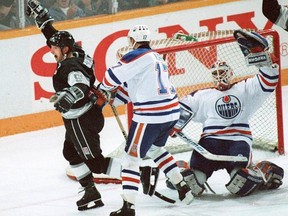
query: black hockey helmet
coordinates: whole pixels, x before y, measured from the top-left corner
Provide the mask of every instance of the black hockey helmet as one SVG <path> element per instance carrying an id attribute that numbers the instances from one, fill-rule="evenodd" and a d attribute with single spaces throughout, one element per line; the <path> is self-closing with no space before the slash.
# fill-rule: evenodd
<path id="1" fill-rule="evenodd" d="M 52 35 L 48 41 L 48 45 L 58 46 L 58 47 L 62 48 L 66 46 L 69 47 L 69 50 L 72 51 L 72 49 L 75 43 L 75 41 L 73 37 L 69 32 L 65 31 L 58 31 Z"/>

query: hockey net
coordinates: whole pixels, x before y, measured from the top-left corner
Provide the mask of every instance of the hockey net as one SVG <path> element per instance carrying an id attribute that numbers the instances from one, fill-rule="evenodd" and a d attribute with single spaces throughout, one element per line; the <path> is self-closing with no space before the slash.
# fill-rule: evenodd
<path id="1" fill-rule="evenodd" d="M 220 59 L 232 67 L 234 74 L 233 83 L 254 75 L 259 72 L 257 66 L 247 66 L 243 55 L 238 45 L 233 36 L 234 30 L 225 30 L 223 31 L 203 32 L 188 35 L 197 40 L 190 41 L 186 41 L 179 39 L 170 38 L 151 41 L 150 46 L 159 53 L 163 55 L 167 62 L 171 80 L 176 88 L 179 99 L 193 91 L 213 86 L 212 78 L 209 72 L 209 68 L 216 60 Z M 282 108 L 281 83 L 276 90 L 265 102 L 259 110 L 254 115 L 250 121 L 250 124 L 253 136 L 253 147 L 273 151 L 277 151 L 281 154 L 284 154 L 283 133 Z M 258 30 L 257 32 L 265 37 L 268 41 L 270 45 L 270 50 L 279 60 L 278 64 L 280 65 L 279 48 L 279 36 L 277 32 L 273 30 Z M 202 131 L 202 124 L 191 121 L 182 131 L 195 142 L 198 142 Z M 166 147 L 170 152 L 175 153 L 192 150 L 192 148 L 178 138 L 169 138 Z M 131 49 L 128 47 L 119 48 L 117 55 L 121 57 Z M 131 104 L 128 108 L 128 122 L 131 120 L 132 114 Z"/>

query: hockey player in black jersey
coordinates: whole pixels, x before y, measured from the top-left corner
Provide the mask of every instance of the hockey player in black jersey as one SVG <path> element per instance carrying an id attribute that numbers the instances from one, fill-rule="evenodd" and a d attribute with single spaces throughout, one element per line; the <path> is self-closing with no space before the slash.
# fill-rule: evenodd
<path id="1" fill-rule="evenodd" d="M 102 109 L 109 99 L 109 93 L 97 90 L 93 86 L 95 80 L 93 59 L 85 53 L 83 49 L 75 43 L 73 36 L 68 31 L 58 31 L 52 25 L 53 19 L 49 14 L 47 9 L 42 7 L 36 0 L 29 0 L 27 4 L 27 10 L 26 12 L 28 16 L 34 17 L 37 27 L 41 30 L 47 40 L 47 44 L 57 63 L 57 67 L 53 77 L 53 86 L 56 93 L 51 97 L 50 101 L 54 103 L 55 110 L 61 112 L 66 131 L 63 152 L 64 157 L 68 161 L 75 176 L 84 189 L 84 196 L 77 202 L 78 210 L 84 210 L 104 206 L 101 197 L 94 183 L 92 173 L 103 173 L 116 178 L 120 178 L 120 173 L 121 165 L 111 158 L 104 158 L 100 146 L 99 133 L 102 129 L 104 125 L 104 117 L 102 113 Z"/>

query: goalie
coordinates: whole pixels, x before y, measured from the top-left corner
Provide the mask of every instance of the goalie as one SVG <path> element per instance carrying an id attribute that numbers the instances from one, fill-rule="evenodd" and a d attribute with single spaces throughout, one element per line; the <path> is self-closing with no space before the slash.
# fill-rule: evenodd
<path id="1" fill-rule="evenodd" d="M 268 43 L 266 39 L 255 32 L 248 32 L 241 30 L 236 30 L 234 35 L 246 59 L 248 64 L 259 66 L 259 73 L 253 77 L 232 84 L 233 74 L 232 68 L 225 61 L 217 61 L 210 67 L 210 72 L 215 84 L 215 88 L 204 89 L 193 92 L 180 100 L 181 108 L 181 116 L 171 134 L 173 136 L 180 132 L 191 119 L 195 121 L 203 124 L 203 131 L 199 144 L 210 152 L 217 155 L 245 156 L 248 160 L 246 162 L 222 161 L 213 161 L 207 159 L 197 152 L 193 151 L 190 161 L 190 168 L 183 170 L 182 174 L 195 196 L 201 195 L 205 189 L 204 185 L 214 172 L 221 169 L 225 169 L 230 174 L 230 181 L 225 185 L 228 191 L 239 196 L 245 196 L 250 194 L 258 189 L 276 189 L 282 184 L 282 180 L 284 173 L 283 169 L 275 164 L 268 161 L 262 161 L 254 165 L 251 160 L 252 156 L 252 134 L 249 124 L 249 119 L 264 102 L 269 95 L 274 91 L 278 83 L 279 71 L 279 67 L 270 56 Z M 168 178 L 167 185 L 170 188 L 174 188 Z M 251 57 L 260 61 L 247 61 Z"/>

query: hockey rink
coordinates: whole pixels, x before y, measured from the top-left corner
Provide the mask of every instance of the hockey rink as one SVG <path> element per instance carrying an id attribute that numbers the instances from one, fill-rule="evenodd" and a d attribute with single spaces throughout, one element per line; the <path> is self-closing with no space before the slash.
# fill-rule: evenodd
<path id="1" fill-rule="evenodd" d="M 104 207 L 81 212 L 77 210 L 76 202 L 84 193 L 78 194 L 79 184 L 66 176 L 65 169 L 68 165 L 62 155 L 62 144 L 64 136 L 64 130 L 62 126 L 49 129 L 0 138 L 0 216 L 109 216 L 110 212 L 117 210 L 122 206 L 121 185 L 117 184 L 103 184 L 96 186 L 102 195 Z M 276 190 L 258 192 L 246 197 L 237 197 L 232 195 L 226 190 L 225 185 L 229 180 L 228 174 L 224 171 L 217 171 L 207 182 L 216 193 L 206 192 L 200 198 L 196 198 L 192 204 L 187 206 L 178 201 L 174 204 L 167 203 L 154 196 L 150 197 L 142 193 L 142 188 L 139 189 L 139 195 L 136 206 L 136 216 L 232 216 L 242 216 L 246 215 L 257 216 L 283 216 L 288 214 L 288 138 L 287 133 L 288 115 L 288 87 L 283 87 L 283 110 L 285 140 L 286 156 L 280 156 L 276 153 L 254 150 L 254 161 L 267 160 L 274 162 L 284 168 L 285 172 L 282 186 Z M 105 127 L 101 134 L 102 145 L 105 156 L 124 141 L 124 140 L 115 118 L 107 118 Z M 157 187 L 157 191 L 177 201 L 177 193 L 165 187 L 165 175 L 161 174 Z M 175 154 L 175 159 L 189 160 L 190 153 Z M 125 116 L 120 117 L 126 123 Z"/>

